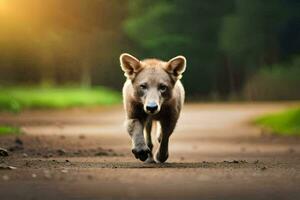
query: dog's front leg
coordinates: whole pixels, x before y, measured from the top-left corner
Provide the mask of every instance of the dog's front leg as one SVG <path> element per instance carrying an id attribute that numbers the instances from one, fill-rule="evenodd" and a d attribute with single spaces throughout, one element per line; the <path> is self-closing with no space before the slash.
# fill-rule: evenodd
<path id="1" fill-rule="evenodd" d="M 132 153 L 134 154 L 136 158 L 142 160 L 140 161 L 144 161 L 148 158 L 148 154 L 152 153 L 151 152 L 147 145 L 146 145 L 143 133 L 144 126 L 142 122 L 140 120 L 136 119 L 127 119 L 127 123 L 126 121 L 127 126 L 127 130 L 132 140 Z"/>
<path id="2" fill-rule="evenodd" d="M 176 125 L 177 119 L 165 119 L 160 121 L 161 127 L 160 133 L 158 139 L 159 143 L 160 143 L 155 155 L 156 161 L 161 163 L 165 162 L 168 158 L 169 154 L 168 152 L 169 138 L 172 133 L 174 130 Z"/>

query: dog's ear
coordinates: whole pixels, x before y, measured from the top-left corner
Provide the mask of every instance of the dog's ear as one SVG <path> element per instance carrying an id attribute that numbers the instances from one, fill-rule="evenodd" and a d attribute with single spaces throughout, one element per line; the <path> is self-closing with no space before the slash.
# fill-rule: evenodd
<path id="1" fill-rule="evenodd" d="M 166 69 L 173 77 L 178 80 L 181 79 L 182 75 L 186 68 L 186 58 L 183 56 L 176 56 L 167 62 Z"/>
<path id="2" fill-rule="evenodd" d="M 141 64 L 139 60 L 133 56 L 129 54 L 125 53 L 124 53 L 120 55 L 120 61 L 121 67 L 124 72 L 125 77 L 129 78 L 130 79 L 134 79 L 136 73 L 140 71 L 142 67 L 141 68 Z"/>

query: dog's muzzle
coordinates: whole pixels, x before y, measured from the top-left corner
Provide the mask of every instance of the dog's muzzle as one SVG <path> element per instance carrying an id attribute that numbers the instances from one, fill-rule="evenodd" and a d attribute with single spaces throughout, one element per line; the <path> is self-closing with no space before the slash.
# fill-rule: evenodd
<path id="1" fill-rule="evenodd" d="M 153 102 L 149 102 L 145 107 L 146 111 L 149 113 L 153 114 L 157 112 L 159 107 L 157 103 Z"/>

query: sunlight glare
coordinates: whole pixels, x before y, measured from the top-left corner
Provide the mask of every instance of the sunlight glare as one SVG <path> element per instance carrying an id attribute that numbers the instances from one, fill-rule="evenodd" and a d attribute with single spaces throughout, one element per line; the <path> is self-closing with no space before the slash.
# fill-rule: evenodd
<path id="1" fill-rule="evenodd" d="M 8 9 L 8 0 L 0 0 L 0 15 L 2 14 L 6 14 L 5 13 Z"/>

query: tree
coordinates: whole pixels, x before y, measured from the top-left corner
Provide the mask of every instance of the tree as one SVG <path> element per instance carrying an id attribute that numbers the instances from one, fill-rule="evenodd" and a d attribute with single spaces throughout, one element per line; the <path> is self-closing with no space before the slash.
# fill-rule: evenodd
<path id="1" fill-rule="evenodd" d="M 151 2 L 140 0 L 129 1 L 129 17 L 124 25 L 125 31 L 131 39 L 141 46 L 144 51 L 140 56 L 147 57 L 156 57 L 167 60 L 176 55 L 181 54 L 186 55 L 188 62 L 187 71 L 184 76 L 183 82 L 185 83 L 187 91 L 196 95 L 208 95 L 215 87 L 216 69 L 219 55 L 218 44 L 218 31 L 220 27 L 221 17 L 231 9 L 232 5 L 227 1 L 212 1 L 174 0 L 156 0 Z"/>
<path id="2" fill-rule="evenodd" d="M 293 7 L 297 7 L 295 1 L 270 0 L 266 1 L 255 0 L 251 1 L 243 0 L 235 0 L 235 11 L 224 17 L 220 33 L 220 48 L 223 53 L 225 62 L 224 67 L 227 67 L 229 83 L 230 83 L 230 93 L 238 93 L 242 87 L 245 81 L 261 67 L 265 66 L 269 66 L 280 61 L 282 52 L 280 41 L 280 34 L 285 29 L 286 25 L 290 20 L 295 18 L 295 12 Z M 285 34 L 284 39 L 290 38 Z"/>

